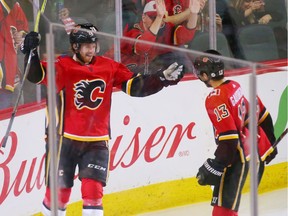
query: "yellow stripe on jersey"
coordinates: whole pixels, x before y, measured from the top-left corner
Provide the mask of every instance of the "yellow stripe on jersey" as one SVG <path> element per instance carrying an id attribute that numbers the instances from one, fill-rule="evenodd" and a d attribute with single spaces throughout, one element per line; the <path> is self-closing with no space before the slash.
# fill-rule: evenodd
<path id="1" fill-rule="evenodd" d="M 235 198 L 234 201 L 233 205 L 232 206 L 232 210 L 235 210 L 237 203 L 238 199 L 236 198 L 239 196 L 239 192 L 240 194 L 242 187 L 241 189 L 241 184 L 242 184 L 245 172 L 245 168 L 246 164 L 244 163 L 242 164 L 241 175 L 239 179 L 237 188 L 237 192 L 234 198 Z"/>
<path id="2" fill-rule="evenodd" d="M 135 41 L 133 48 L 135 54 L 139 55 L 141 54 L 137 51 L 136 46 L 137 41 L 141 36 L 140 34 L 139 36 L 135 38 L 136 43 Z"/>
<path id="3" fill-rule="evenodd" d="M 42 72 L 42 77 L 40 81 L 35 84 L 40 84 L 44 79 L 46 74 L 42 64 L 40 64 Z"/>
<path id="4" fill-rule="evenodd" d="M 131 95 L 131 88 L 133 81 L 136 77 L 140 76 L 142 74 L 138 74 L 138 75 L 127 81 L 126 86 L 126 94 Z"/>
<path id="5" fill-rule="evenodd" d="M 174 43 L 173 41 L 174 45 L 178 45 L 177 37 L 177 33 L 176 35 L 178 29 L 179 29 L 180 26 L 178 25 L 174 32 L 173 39 Z"/>
<path id="6" fill-rule="evenodd" d="M 250 160 L 250 154 L 246 156 L 244 150 L 240 145 L 240 142 L 238 142 L 237 147 L 238 153 L 239 151 L 240 158 L 242 163 L 245 163 L 245 157 L 247 162 L 248 161 Z"/>
<path id="7" fill-rule="evenodd" d="M 270 113 L 266 110 L 265 112 L 258 121 L 258 125 L 262 123 L 266 118 L 269 114 Z"/>
<path id="8" fill-rule="evenodd" d="M 3 0 L 0 0 L 0 1 L 5 9 L 6 9 L 7 13 L 9 14 L 11 9 L 10 8 L 7 3 Z"/>
<path id="9" fill-rule="evenodd" d="M 110 135 L 99 136 L 95 137 L 97 136 L 91 137 L 93 136 L 78 136 L 73 134 L 65 133 L 65 131 L 63 136 L 66 138 L 78 141 L 90 142 L 93 141 L 108 141 L 110 139 L 109 136 Z"/>
<path id="10" fill-rule="evenodd" d="M 61 103 L 60 101 L 60 103 L 61 105 L 59 109 L 60 109 L 60 113 L 57 112 L 58 110 L 56 112 L 57 114 L 58 119 L 57 117 L 58 122 L 57 122 L 59 126 L 58 131 L 58 133 L 62 135 L 63 134 L 64 116 L 64 100 L 63 91 L 64 90 L 60 91 L 59 95 Z"/>
<path id="11" fill-rule="evenodd" d="M 218 137 L 218 140 L 221 141 L 233 139 L 238 139 L 239 137 L 239 135 L 237 134 L 230 134 L 226 135 L 222 135 Z"/>
<path id="12" fill-rule="evenodd" d="M 266 157 L 268 157 L 274 150 L 275 149 L 271 146 L 263 155 L 261 158 L 261 161 L 265 161 Z"/>
<path id="13" fill-rule="evenodd" d="M 4 73 L 0 62 L 0 86 L 2 86 L 3 76 L 4 78 Z"/>
<path id="14" fill-rule="evenodd" d="M 219 192 L 218 200 L 219 198 L 218 202 L 219 206 L 222 206 L 222 202 L 223 202 L 222 198 L 224 183 L 226 173 L 227 169 L 228 168 L 224 168 L 223 174 L 220 181 Z"/>

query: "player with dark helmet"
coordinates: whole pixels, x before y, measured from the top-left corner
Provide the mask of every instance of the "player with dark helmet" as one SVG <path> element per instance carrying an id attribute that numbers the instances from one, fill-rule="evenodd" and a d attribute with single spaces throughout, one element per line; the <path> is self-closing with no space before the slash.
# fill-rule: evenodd
<path id="1" fill-rule="evenodd" d="M 249 121 L 249 104 L 239 83 L 233 80 L 224 79 L 224 64 L 217 56 L 221 54 L 215 50 L 206 50 L 207 55 L 203 55 L 195 59 L 194 65 L 197 77 L 209 87 L 214 88 L 206 98 L 205 103 L 206 110 L 213 126 L 215 139 L 217 146 L 214 154 L 215 158 L 208 158 L 200 168 L 196 176 L 200 185 L 214 185 L 211 205 L 213 206 L 213 216 L 237 216 L 243 187 L 247 177 L 249 166 L 249 160 L 250 156 L 248 139 L 249 135 L 248 125 Z M 258 181 L 260 182 L 264 169 L 264 164 L 269 162 L 277 155 L 277 149 L 273 149 L 272 145 L 275 141 L 274 131 L 272 119 L 259 97 L 257 97 L 258 111 L 258 150 L 259 162 Z"/>
<path id="2" fill-rule="evenodd" d="M 79 24 L 74 27 L 70 34 L 70 42 L 72 51 L 76 54 L 76 57 L 85 64 L 88 63 L 87 60 L 83 59 L 84 58 L 83 55 L 80 54 L 80 50 L 81 44 L 95 44 L 96 46 L 96 52 L 97 54 L 100 50 L 100 46 L 98 42 L 97 34 L 98 30 L 95 26 L 90 23 L 87 23 L 83 24 Z M 93 58 L 89 59 L 92 60 L 92 59 Z"/>
<path id="3" fill-rule="evenodd" d="M 93 25 L 90 23 L 86 23 L 84 24 L 80 24 L 76 25 L 70 34 L 70 42 L 71 44 L 78 43 L 78 44 L 85 43 L 96 43 L 98 39 L 97 36 L 98 29 Z"/>
<path id="4" fill-rule="evenodd" d="M 194 66 L 195 70 L 194 71 L 196 76 L 207 85 L 210 79 L 219 80 L 223 79 L 224 77 L 224 64 L 222 60 L 218 58 L 213 57 L 206 55 L 202 55 L 198 57 L 197 57 L 194 62 Z M 206 53 L 216 55 L 221 55 L 218 51 L 214 50 L 208 50 L 204 52 Z M 204 72 L 207 76 L 208 78 L 209 79 L 205 81 L 200 78 L 203 74 Z"/>
<path id="5" fill-rule="evenodd" d="M 110 139 L 110 123 L 111 99 L 114 88 L 118 88 L 128 95 L 136 97 L 145 97 L 156 93 L 167 86 L 177 84 L 183 76 L 183 67 L 176 62 L 172 64 L 167 68 L 150 75 L 136 74 L 132 72 L 124 65 L 109 58 L 97 55 L 99 48 L 97 36 L 97 28 L 93 25 L 89 23 L 75 25 L 70 34 L 70 40 L 73 56 L 63 55 L 59 56 L 55 62 L 55 74 L 56 78 L 57 92 L 60 98 L 58 106 L 59 128 L 58 133 L 59 143 L 55 143 L 59 148 L 57 161 L 59 171 L 56 177 L 58 181 L 58 216 L 64 216 L 66 213 L 66 209 L 74 182 L 75 169 L 78 165 L 78 176 L 81 181 L 81 192 L 83 204 L 82 215 L 85 216 L 92 215 L 103 216 L 104 212 L 102 203 L 103 189 L 106 185 L 108 179 L 109 165 L 109 147 L 108 142 Z M 27 78 L 30 82 L 47 85 L 47 62 L 39 59 L 36 47 L 39 45 L 39 35 L 35 32 L 31 32 L 26 35 L 22 49 L 27 65 L 30 50 L 33 50 L 34 55 L 32 56 Z M 51 204 L 49 174 L 47 171 L 46 176 L 46 191 L 43 203 L 43 209 L 42 213 L 46 216 L 51 216 Z M 50 154 L 49 145 L 47 145 L 46 152 L 46 166 L 48 166 L 49 152 Z"/>

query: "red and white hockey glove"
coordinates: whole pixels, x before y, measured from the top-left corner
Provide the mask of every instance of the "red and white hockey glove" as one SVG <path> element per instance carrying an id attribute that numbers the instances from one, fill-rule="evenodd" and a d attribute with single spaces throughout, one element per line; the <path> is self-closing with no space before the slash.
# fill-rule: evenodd
<path id="1" fill-rule="evenodd" d="M 208 158 L 204 163 L 199 169 L 198 174 L 197 172 L 196 178 L 198 179 L 198 183 L 201 185 L 218 185 L 220 182 L 225 167 L 216 161 L 216 160 Z"/>

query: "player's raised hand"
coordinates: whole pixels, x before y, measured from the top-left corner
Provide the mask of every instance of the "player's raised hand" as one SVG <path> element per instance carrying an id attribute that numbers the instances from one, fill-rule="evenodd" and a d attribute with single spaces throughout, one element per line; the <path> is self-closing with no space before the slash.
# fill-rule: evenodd
<path id="1" fill-rule="evenodd" d="M 163 77 L 166 79 L 164 80 L 173 81 L 180 80 L 183 76 L 183 65 L 181 65 L 179 66 L 177 62 L 174 62 L 174 63 L 170 65 L 167 69 L 163 71 Z"/>
<path id="2" fill-rule="evenodd" d="M 32 31 L 30 32 L 26 35 L 24 40 L 22 44 L 21 43 L 21 48 L 20 48 L 22 53 L 25 54 L 29 53 L 31 49 L 32 50 L 33 50 L 39 46 L 40 40 L 40 34 L 36 32 Z"/>

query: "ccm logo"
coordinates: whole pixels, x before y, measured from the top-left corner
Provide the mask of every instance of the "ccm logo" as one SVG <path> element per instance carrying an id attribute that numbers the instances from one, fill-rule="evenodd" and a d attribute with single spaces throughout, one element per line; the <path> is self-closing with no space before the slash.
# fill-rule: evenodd
<path id="1" fill-rule="evenodd" d="M 92 164 L 88 164 L 88 168 L 91 168 L 103 171 L 106 171 L 106 168 L 103 167 L 98 165 Z"/>

